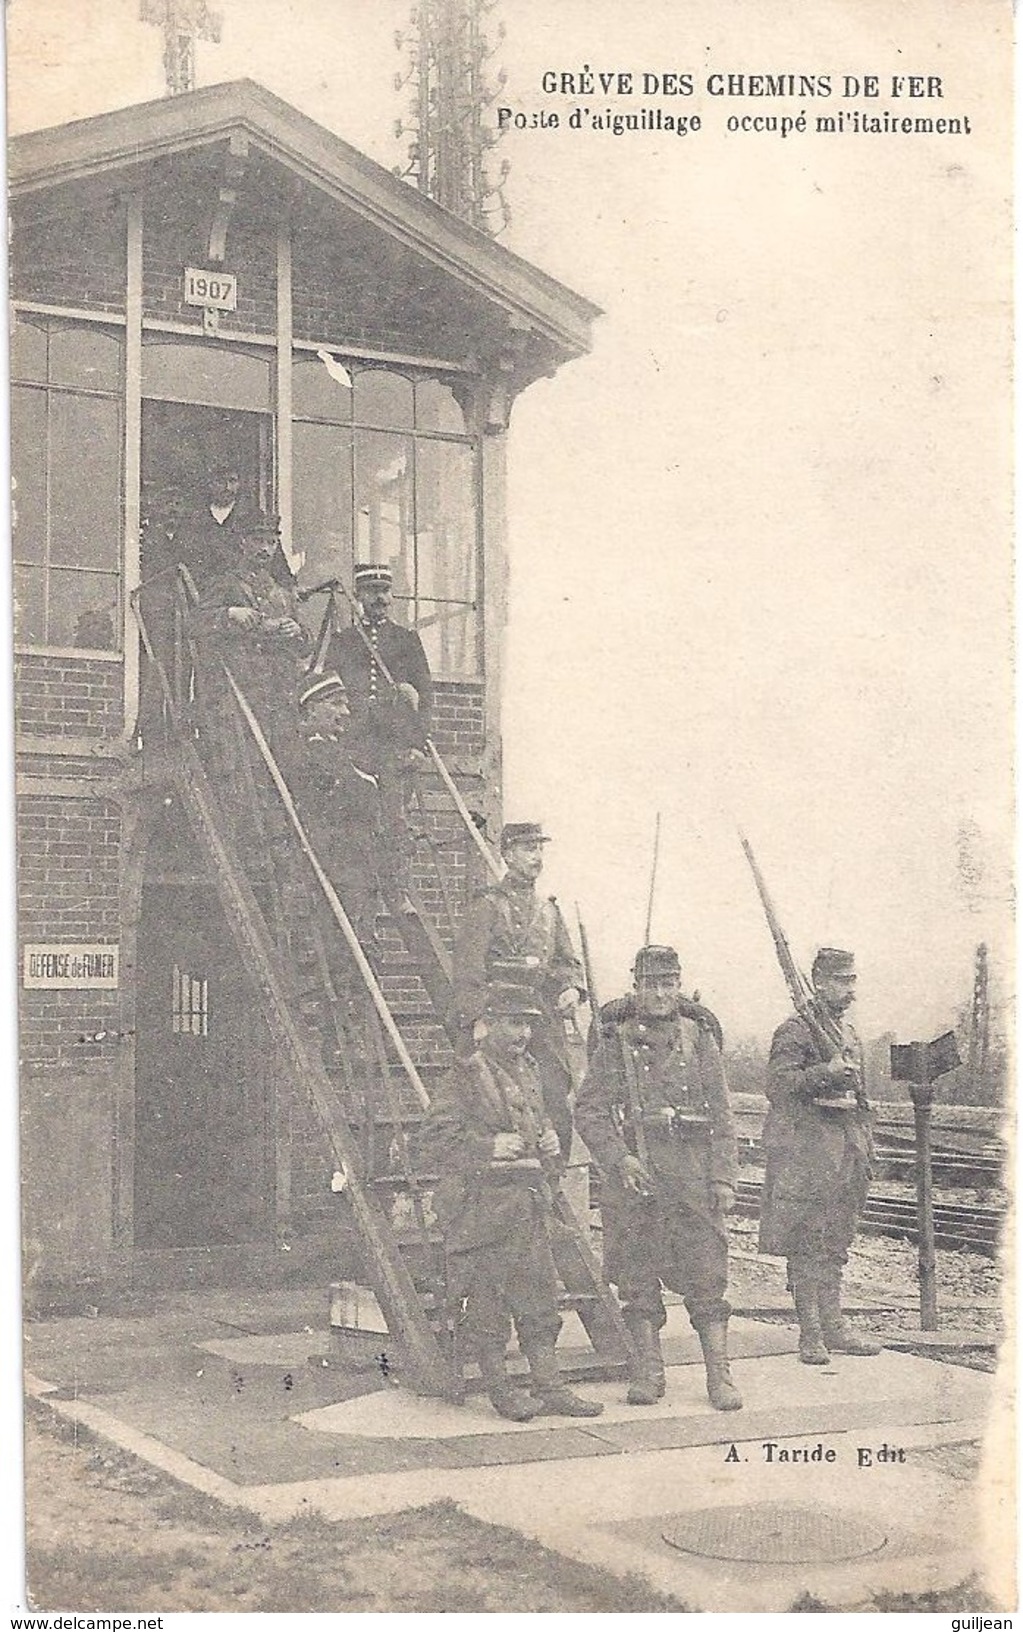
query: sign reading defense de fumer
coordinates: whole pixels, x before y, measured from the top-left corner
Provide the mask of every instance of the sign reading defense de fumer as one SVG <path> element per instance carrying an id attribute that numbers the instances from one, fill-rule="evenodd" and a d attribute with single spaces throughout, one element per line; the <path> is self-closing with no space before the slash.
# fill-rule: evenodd
<path id="1" fill-rule="evenodd" d="M 57 943 L 25 944 L 23 958 L 23 987 L 27 989 L 62 989 L 83 988 L 116 989 L 119 983 L 119 945 L 106 943 L 84 944 Z"/>

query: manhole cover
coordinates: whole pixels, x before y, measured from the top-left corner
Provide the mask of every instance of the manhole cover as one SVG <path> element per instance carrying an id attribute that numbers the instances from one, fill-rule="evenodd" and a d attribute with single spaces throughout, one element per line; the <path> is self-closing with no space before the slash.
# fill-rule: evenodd
<path id="1" fill-rule="evenodd" d="M 731 1561 L 777 1563 L 831 1563 L 857 1558 L 879 1551 L 887 1544 L 887 1535 L 876 1524 L 843 1511 L 788 1503 L 766 1503 L 754 1505 L 707 1509 L 675 1517 L 662 1531 L 663 1540 L 676 1549 L 703 1557 Z"/>

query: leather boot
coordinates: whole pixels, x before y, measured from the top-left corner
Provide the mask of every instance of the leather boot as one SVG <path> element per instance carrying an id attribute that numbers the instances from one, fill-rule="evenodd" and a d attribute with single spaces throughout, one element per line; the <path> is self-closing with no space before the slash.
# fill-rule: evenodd
<path id="1" fill-rule="evenodd" d="M 556 1356 L 554 1342 L 548 1341 L 525 1346 L 525 1352 L 529 1363 L 531 1392 L 535 1399 L 536 1415 L 560 1415 L 579 1418 L 592 1418 L 601 1415 L 604 1409 L 601 1403 L 589 1401 L 574 1393 L 564 1382 Z"/>
<path id="2" fill-rule="evenodd" d="M 704 1357 L 708 1397 L 714 1409 L 724 1411 L 737 1410 L 743 1408 L 743 1400 L 731 1377 L 727 1347 L 727 1321 L 719 1321 L 701 1328 L 698 1333 Z"/>
<path id="3" fill-rule="evenodd" d="M 802 1363 L 810 1365 L 827 1365 L 831 1356 L 824 1342 L 818 1298 L 817 1278 L 813 1267 L 802 1265 L 789 1265 L 789 1279 L 799 1324 L 799 1358 Z"/>
<path id="4" fill-rule="evenodd" d="M 484 1386 L 491 1403 L 498 1415 L 512 1421 L 528 1421 L 540 1413 L 540 1404 L 525 1389 L 518 1386 L 508 1377 L 503 1349 L 480 1350 L 477 1357 Z"/>
<path id="5" fill-rule="evenodd" d="M 635 1405 L 651 1405 L 664 1396 L 666 1384 L 659 1332 L 649 1318 L 633 1316 L 626 1322 L 637 1354 L 631 1364 L 627 1403 Z"/>
<path id="6" fill-rule="evenodd" d="M 846 1324 L 841 1310 L 841 1269 L 837 1266 L 830 1266 L 821 1270 L 818 1277 L 818 1297 L 822 1329 L 824 1341 L 831 1352 L 863 1356 L 877 1356 L 881 1351 L 881 1345 L 872 1338 L 858 1333 Z"/>

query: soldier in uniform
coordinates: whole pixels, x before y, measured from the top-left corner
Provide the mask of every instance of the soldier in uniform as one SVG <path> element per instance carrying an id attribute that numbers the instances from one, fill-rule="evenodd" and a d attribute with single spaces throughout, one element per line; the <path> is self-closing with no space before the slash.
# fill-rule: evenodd
<path id="1" fill-rule="evenodd" d="M 174 561 L 186 565 L 200 595 L 216 579 L 236 568 L 241 560 L 243 531 L 253 523 L 253 506 L 240 497 L 241 483 L 237 462 L 225 460 L 210 467 L 206 500 L 187 514 L 176 527 L 172 547 Z M 274 580 L 288 589 L 293 576 L 279 541 L 269 559 L 269 569 Z"/>
<path id="2" fill-rule="evenodd" d="M 481 1017 L 489 981 L 504 978 L 532 985 L 541 1014 L 533 1028 L 532 1053 L 541 1071 L 546 1104 L 567 1160 L 571 1148 L 572 1122 L 569 1098 L 572 1084 L 563 1026 L 585 996 L 582 968 L 574 953 L 565 922 L 554 897 L 538 897 L 535 885 L 543 866 L 543 845 L 549 842 L 538 822 L 506 823 L 499 846 L 508 871 L 503 879 L 483 890 L 467 910 L 453 956 L 454 1020 L 470 1048 L 474 1025 Z"/>
<path id="3" fill-rule="evenodd" d="M 393 574 L 386 564 L 362 564 L 355 567 L 354 591 L 361 613 L 361 631 L 353 625 L 334 632 L 325 660 L 343 680 L 352 717 L 348 735 L 351 757 L 360 770 L 379 779 L 383 835 L 390 851 L 390 875 L 399 889 L 407 890 L 410 882 L 411 842 L 405 812 L 409 777 L 421 761 L 432 723 L 433 685 L 429 664 L 418 633 L 396 624 L 390 617 Z M 393 684 L 383 676 L 385 668 Z"/>
<path id="4" fill-rule="evenodd" d="M 205 734 L 216 741 L 218 748 L 227 752 L 238 711 L 220 664 L 225 662 L 252 708 L 286 777 L 295 763 L 298 745 L 298 700 L 299 662 L 308 650 L 309 640 L 296 615 L 296 590 L 277 582 L 270 567 L 280 538 L 277 517 L 253 512 L 240 530 L 239 564 L 210 581 L 194 607 L 191 622 L 199 657 L 199 694 Z"/>
<path id="5" fill-rule="evenodd" d="M 377 779 L 353 765 L 345 737 L 350 717 L 344 686 L 337 674 L 310 674 L 300 693 L 301 754 L 290 783 L 302 819 L 319 861 L 330 878 L 365 949 L 375 951 L 375 919 L 377 907 L 377 859 L 380 800 Z"/>
<path id="6" fill-rule="evenodd" d="M 659 1334 L 666 1320 L 662 1286 L 681 1294 L 703 1350 L 709 1399 L 716 1410 L 740 1409 L 743 1401 L 731 1378 L 727 1348 L 727 1216 L 734 1204 L 738 1155 L 715 1019 L 708 1011 L 682 997 L 678 955 L 670 946 L 646 946 L 635 956 L 633 997 L 603 1007 L 600 1034 L 575 1107 L 578 1128 L 602 1174 L 601 1206 L 607 1278 L 615 1284 L 637 1353 L 627 1398 L 631 1404 L 652 1404 L 664 1394 L 665 1381 Z"/>
<path id="7" fill-rule="evenodd" d="M 767 1090 L 770 1105 L 763 1132 L 766 1166 L 759 1239 L 760 1253 L 785 1256 L 800 1329 L 799 1358 L 808 1365 L 827 1365 L 830 1353 L 875 1355 L 881 1346 L 848 1328 L 841 1312 L 841 1275 L 867 1196 L 872 1160 L 871 1110 L 867 1096 L 861 1043 L 845 1015 L 855 996 L 854 954 L 834 948 L 821 948 L 815 956 L 811 976 L 819 1003 L 843 1044 L 826 1062 L 807 1022 L 793 1014 L 775 1031 L 770 1051 Z"/>
<path id="8" fill-rule="evenodd" d="M 468 1059 L 459 1059 L 433 1097 L 423 1135 L 424 1155 L 440 1175 L 433 1202 L 445 1238 L 450 1294 L 461 1303 L 460 1341 L 477 1357 L 486 1391 L 498 1414 L 520 1422 L 541 1415 L 596 1417 L 603 1407 L 578 1396 L 564 1384 L 554 1349 L 560 1328 L 557 1276 L 550 1246 L 551 1192 L 561 1169 L 560 1142 L 546 1112 L 538 1071 L 528 1052 L 531 1025 L 543 1019 L 530 991 L 497 985 L 488 992 L 484 1008 L 485 1035 Z M 529 1363 L 529 1393 L 511 1383 L 504 1364 L 510 1319 L 514 1320 L 520 1346 Z"/>

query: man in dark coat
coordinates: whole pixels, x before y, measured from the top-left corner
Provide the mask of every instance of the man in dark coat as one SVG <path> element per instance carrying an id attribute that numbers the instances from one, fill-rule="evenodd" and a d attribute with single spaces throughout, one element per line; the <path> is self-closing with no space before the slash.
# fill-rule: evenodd
<path id="1" fill-rule="evenodd" d="M 776 1030 L 771 1045 L 767 1091 L 770 1104 L 763 1132 L 766 1166 L 759 1239 L 761 1253 L 785 1256 L 800 1329 L 799 1357 L 806 1364 L 827 1365 L 830 1352 L 875 1355 L 880 1345 L 848 1328 L 841 1311 L 841 1275 L 867 1197 L 873 1152 L 871 1128 L 872 1114 L 866 1090 L 862 1045 L 845 1014 L 855 998 L 854 955 L 836 948 L 821 948 L 813 961 L 812 979 L 819 1004 L 842 1043 L 826 1061 L 808 1024 L 793 1014 Z"/>
<path id="2" fill-rule="evenodd" d="M 679 958 L 672 947 L 646 946 L 635 956 L 633 1003 L 617 1000 L 603 1009 L 601 1033 L 575 1106 L 577 1126 L 602 1174 L 601 1205 L 607 1279 L 615 1284 L 637 1353 L 627 1398 L 632 1404 L 651 1404 L 664 1394 L 665 1382 L 659 1335 L 666 1319 L 662 1287 L 681 1293 L 704 1355 L 708 1394 L 715 1410 L 739 1409 L 743 1402 L 731 1378 L 727 1349 L 727 1215 L 734 1205 L 737 1170 L 736 1140 L 714 1016 L 682 999 Z"/>
<path id="3" fill-rule="evenodd" d="M 210 468 L 205 501 L 193 509 L 177 525 L 171 547 L 175 564 L 181 563 L 186 566 L 198 591 L 202 594 L 211 582 L 236 568 L 242 559 L 242 531 L 251 524 L 256 514 L 253 505 L 241 497 L 241 481 L 237 463 L 226 459 Z M 293 575 L 278 539 L 268 561 L 271 577 L 285 588 L 291 588 Z"/>
<path id="4" fill-rule="evenodd" d="M 200 594 L 215 579 L 234 568 L 238 563 L 241 552 L 239 525 L 248 507 L 240 499 L 240 474 L 234 462 L 225 461 L 210 468 L 206 499 L 188 514 L 176 532 L 174 546 L 177 560 L 187 567 Z"/>
<path id="5" fill-rule="evenodd" d="M 389 615 L 392 603 L 392 570 L 385 564 L 365 564 L 355 567 L 354 586 L 361 622 L 334 632 L 324 661 L 343 681 L 351 714 L 348 742 L 353 762 L 364 772 L 379 779 L 383 836 L 389 850 L 392 881 L 401 890 L 409 889 L 411 865 L 411 841 L 405 813 L 409 779 L 421 761 L 432 723 L 433 684 L 428 661 L 418 634 L 393 622 Z"/>
<path id="6" fill-rule="evenodd" d="M 377 855 L 379 839 L 380 801 L 377 779 L 353 765 L 346 740 L 351 718 L 343 685 L 337 674 L 309 674 L 299 694 L 301 748 L 289 785 L 316 855 L 335 888 L 365 950 L 375 951 L 375 919 L 378 908 Z M 331 921 L 329 945 L 333 943 L 339 930 Z"/>
<path id="7" fill-rule="evenodd" d="M 538 822 L 506 823 L 501 836 L 501 852 L 507 868 L 504 878 L 484 889 L 468 907 L 454 951 L 453 978 L 455 993 L 453 1020 L 465 1038 L 465 1049 L 470 1048 L 473 1030 L 482 1013 L 489 981 L 504 979 L 531 985 L 542 1016 L 534 1026 L 531 1051 L 541 1071 L 546 1103 L 567 1161 L 571 1146 L 572 1122 L 569 1097 L 572 1085 L 564 1028 L 585 996 L 583 971 L 573 949 L 565 922 L 555 898 L 538 896 L 535 885 L 543 865 L 543 846 L 549 842 Z"/>
<path id="8" fill-rule="evenodd" d="M 440 1176 L 433 1203 L 445 1239 L 450 1297 L 461 1302 L 460 1340 L 476 1354 L 487 1393 L 499 1415 L 520 1421 L 547 1414 L 594 1418 L 603 1408 L 565 1387 L 554 1350 L 561 1323 L 558 1307 L 558 1284 L 548 1233 L 552 1209 L 551 1189 L 561 1169 L 559 1141 L 545 1110 L 539 1075 L 527 1051 L 531 1025 L 540 1018 L 530 992 L 506 986 L 491 989 L 484 1010 L 485 1035 L 469 1059 L 459 1060 L 434 1094 L 423 1133 L 424 1155 Z M 504 1362 L 511 1318 L 529 1364 L 530 1393 L 511 1385 Z"/>
<path id="9" fill-rule="evenodd" d="M 278 544 L 279 526 L 276 516 L 252 514 L 240 529 L 240 558 L 238 564 L 210 581 L 193 610 L 190 622 L 199 660 L 198 693 L 203 734 L 225 764 L 232 759 L 232 740 L 237 741 L 238 709 L 222 668 L 226 664 L 252 708 L 285 777 L 295 763 L 298 749 L 298 689 L 301 659 L 308 652 L 309 640 L 296 615 L 296 591 L 276 582 L 270 565 Z M 248 728 L 242 726 L 242 741 L 247 740 Z"/>

